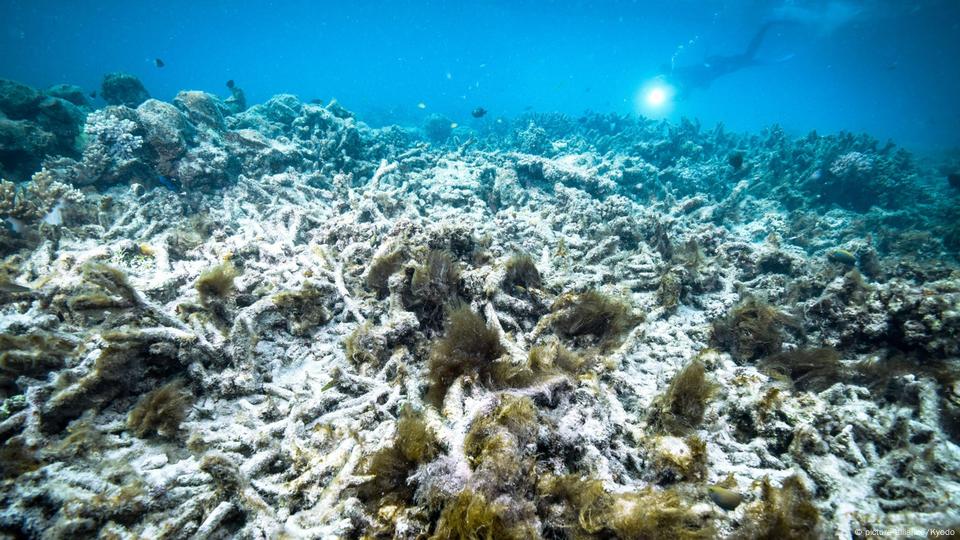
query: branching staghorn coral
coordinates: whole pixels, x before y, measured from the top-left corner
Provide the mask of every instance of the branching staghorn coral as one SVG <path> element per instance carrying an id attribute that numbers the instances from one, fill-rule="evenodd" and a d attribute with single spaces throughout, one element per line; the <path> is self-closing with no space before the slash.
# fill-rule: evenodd
<path id="1" fill-rule="evenodd" d="M 8 220 L 16 228 L 35 223 L 45 220 L 54 225 L 62 225 L 62 217 L 58 211 L 65 203 L 82 201 L 83 196 L 80 192 L 63 183 L 53 180 L 47 172 L 41 171 L 34 174 L 30 181 L 20 186 L 5 180 L 0 180 L 0 217 Z"/>

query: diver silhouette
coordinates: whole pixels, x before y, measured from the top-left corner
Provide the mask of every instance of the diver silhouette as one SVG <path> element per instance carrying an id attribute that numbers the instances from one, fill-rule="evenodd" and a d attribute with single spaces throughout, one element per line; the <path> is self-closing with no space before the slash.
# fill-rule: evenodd
<path id="1" fill-rule="evenodd" d="M 772 21 L 764 24 L 755 34 L 742 54 L 726 56 L 718 55 L 707 56 L 701 63 L 687 66 L 682 66 L 666 70 L 666 77 L 677 89 L 678 96 L 682 98 L 688 96 L 695 89 L 706 89 L 716 79 L 743 69 L 756 66 L 782 62 L 791 59 L 793 54 L 773 61 L 761 60 L 757 58 L 757 53 L 768 31 L 777 24 L 785 24 L 784 21 Z"/>

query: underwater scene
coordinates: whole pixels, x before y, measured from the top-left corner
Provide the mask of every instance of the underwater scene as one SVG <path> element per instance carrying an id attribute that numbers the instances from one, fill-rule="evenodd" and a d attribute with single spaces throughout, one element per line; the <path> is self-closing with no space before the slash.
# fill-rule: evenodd
<path id="1" fill-rule="evenodd" d="M 0 0 L 0 539 L 837 539 L 953 537 L 960 526 L 960 2 L 953 0 L 578 0 L 189 2 Z"/>

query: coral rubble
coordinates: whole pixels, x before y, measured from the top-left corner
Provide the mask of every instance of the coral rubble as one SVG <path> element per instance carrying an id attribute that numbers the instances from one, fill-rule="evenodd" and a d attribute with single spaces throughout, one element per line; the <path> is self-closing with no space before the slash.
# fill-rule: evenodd
<path id="1" fill-rule="evenodd" d="M 335 101 L 323 106 L 283 94 L 251 107 L 194 90 L 179 93 L 171 104 L 151 98 L 138 80 L 118 73 L 103 80 L 104 108 L 93 110 L 72 86 L 38 91 L 6 80 L 0 86 L 0 215 L 6 224 L 0 235 L 0 532 L 15 538 L 780 538 L 849 537 L 858 529 L 949 526 L 960 522 L 960 274 L 952 211 L 958 194 L 905 151 L 850 134 L 790 138 L 776 127 L 751 135 L 607 115 L 532 114 L 472 129 L 434 115 L 422 129 L 370 128 Z"/>

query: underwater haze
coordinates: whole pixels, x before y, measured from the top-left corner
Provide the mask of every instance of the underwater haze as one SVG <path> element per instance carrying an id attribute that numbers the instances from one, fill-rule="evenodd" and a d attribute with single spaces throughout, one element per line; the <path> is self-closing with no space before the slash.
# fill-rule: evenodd
<path id="1" fill-rule="evenodd" d="M 80 2 L 5 0 L 0 7 L 0 75 L 36 86 L 69 83 L 96 90 L 104 73 L 121 70 L 138 76 L 156 98 L 170 99 L 183 87 L 226 95 L 225 81 L 235 79 L 255 103 L 281 92 L 297 94 L 302 100 L 335 98 L 372 124 L 413 123 L 436 111 L 462 124 L 471 120 L 470 111 L 481 106 L 493 115 L 513 116 L 526 110 L 576 115 L 588 111 L 698 118 L 706 127 L 721 122 L 734 131 L 755 130 L 776 122 L 792 133 L 864 131 L 921 151 L 960 146 L 960 69 L 960 4 L 951 0 L 887 1 L 824 0 L 820 1 L 564 1 L 518 2 L 373 1 L 343 2 L 280 1 L 266 2 L 189 1 L 145 2 Z M 642 90 L 667 64 L 696 65 L 709 56 L 741 54 L 757 30 L 770 21 L 782 21 L 766 35 L 757 56 L 764 63 L 718 78 L 713 83 L 655 111 L 644 108 Z M 166 62 L 161 70 L 154 66 L 155 57 Z"/>
<path id="2" fill-rule="evenodd" d="M 960 527 L 960 41 L 960 0 L 916 1 L 390 2 L 68 2 L 0 0 L 0 539 L 584 540 L 953 538 Z"/>

